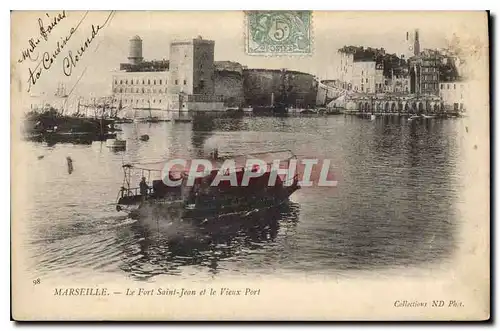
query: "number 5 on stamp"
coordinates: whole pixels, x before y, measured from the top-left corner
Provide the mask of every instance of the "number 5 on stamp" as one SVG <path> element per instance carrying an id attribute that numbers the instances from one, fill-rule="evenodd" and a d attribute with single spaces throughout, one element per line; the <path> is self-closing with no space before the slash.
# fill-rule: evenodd
<path id="1" fill-rule="evenodd" d="M 246 52 L 250 55 L 307 55 L 312 54 L 311 19 L 311 11 L 248 11 L 246 14 Z"/>

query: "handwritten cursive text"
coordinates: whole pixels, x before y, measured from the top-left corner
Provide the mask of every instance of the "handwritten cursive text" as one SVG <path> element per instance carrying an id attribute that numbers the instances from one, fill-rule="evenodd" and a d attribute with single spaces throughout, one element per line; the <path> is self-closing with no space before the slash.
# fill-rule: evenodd
<path id="1" fill-rule="evenodd" d="M 74 54 L 70 51 L 68 51 L 68 55 L 63 59 L 63 71 L 66 76 L 71 76 L 73 68 L 75 68 L 77 64 L 81 59 L 101 29 L 101 25 L 92 25 L 92 29 L 91 34 L 80 47 L 80 48 L 76 50 L 76 54 Z"/>
<path id="2" fill-rule="evenodd" d="M 66 18 L 66 11 L 61 11 L 63 12 L 58 14 L 52 18 L 47 12 L 46 15 L 50 21 L 47 27 L 44 25 L 44 21 L 40 17 L 38 20 L 39 26 L 39 30 L 40 36 L 44 39 L 40 39 L 40 37 L 34 37 L 29 39 L 28 42 L 29 46 L 26 48 L 21 50 L 21 55 L 19 59 L 18 58 L 18 63 L 22 63 L 24 60 L 29 59 L 34 62 L 39 60 L 39 53 L 35 53 L 37 47 L 40 43 L 43 40 L 47 41 L 49 35 L 59 22 L 65 18 Z"/>

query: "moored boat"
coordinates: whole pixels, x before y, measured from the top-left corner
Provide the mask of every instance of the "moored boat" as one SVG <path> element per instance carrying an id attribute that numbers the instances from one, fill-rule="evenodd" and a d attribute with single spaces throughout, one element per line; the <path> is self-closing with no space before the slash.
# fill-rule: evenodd
<path id="1" fill-rule="evenodd" d="M 114 138 L 116 139 L 107 139 L 106 142 L 106 147 L 116 149 L 125 149 L 126 147 L 126 140 L 118 139 Z"/>

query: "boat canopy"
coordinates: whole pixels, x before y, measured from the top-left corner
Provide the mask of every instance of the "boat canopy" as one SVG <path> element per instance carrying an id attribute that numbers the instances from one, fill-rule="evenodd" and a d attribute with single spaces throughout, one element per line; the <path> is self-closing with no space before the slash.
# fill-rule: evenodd
<path id="1" fill-rule="evenodd" d="M 213 166 L 212 171 L 220 169 L 226 160 L 231 159 L 235 161 L 235 168 L 238 170 L 245 168 L 247 160 L 255 159 L 263 161 L 267 164 L 272 164 L 274 160 L 278 160 L 281 162 L 285 162 L 297 157 L 289 150 L 280 150 L 278 151 L 261 152 L 238 155 L 232 155 L 220 156 L 216 159 L 211 159 Z M 145 171 L 162 172 L 168 160 L 161 160 L 163 161 L 149 162 L 131 163 L 122 165 L 125 168 L 132 168 Z M 171 172 L 188 173 L 190 164 L 186 164 L 183 170 L 181 166 L 174 166 Z"/>

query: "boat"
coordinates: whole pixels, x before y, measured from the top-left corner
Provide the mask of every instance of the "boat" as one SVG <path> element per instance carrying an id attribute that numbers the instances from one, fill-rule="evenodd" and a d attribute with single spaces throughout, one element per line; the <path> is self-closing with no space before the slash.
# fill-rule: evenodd
<path id="1" fill-rule="evenodd" d="M 243 110 L 243 112 L 249 113 L 247 112 L 253 112 L 253 107 L 244 107 Z"/>
<path id="2" fill-rule="evenodd" d="M 279 205 L 289 200 L 290 195 L 300 188 L 298 181 L 299 173 L 289 179 L 278 174 L 274 185 L 268 185 L 270 176 L 274 175 L 273 160 L 279 160 L 286 166 L 296 157 L 290 150 L 283 150 L 239 155 L 228 155 L 220 158 L 217 152 L 211 155 L 210 161 L 213 165 L 212 170 L 193 178 L 189 171 L 188 166 L 176 168 L 165 173 L 166 160 L 157 162 L 126 164 L 122 166 L 124 173 L 123 183 L 119 191 L 116 206 L 117 211 L 128 211 L 131 218 L 140 219 L 151 217 L 160 217 L 166 215 L 195 220 L 242 212 Z M 250 178 L 248 185 L 241 185 L 244 173 L 248 171 L 255 171 L 254 167 L 246 169 L 246 162 L 251 159 L 263 160 L 268 166 L 261 176 Z M 219 182 L 214 181 L 220 171 L 224 171 L 224 176 L 229 176 L 232 170 L 238 185 L 232 186 L 227 179 Z M 138 188 L 131 184 L 134 178 L 139 178 L 141 175 L 148 188 L 143 187 L 141 195 L 141 183 Z M 234 161 L 235 167 L 230 169 L 223 167 L 224 163 L 228 159 Z M 167 177 L 172 181 L 176 181 L 177 186 L 164 184 Z"/>
<path id="3" fill-rule="evenodd" d="M 192 119 L 184 118 L 176 118 L 178 119 L 174 119 L 174 123 L 189 123 L 193 121 Z"/>
<path id="4" fill-rule="evenodd" d="M 239 107 L 228 107 L 227 109 L 226 107 L 226 112 L 231 113 L 238 113 L 243 112 L 243 109 Z"/>
<path id="5" fill-rule="evenodd" d="M 370 118 L 372 121 L 376 119 L 376 115 L 375 114 L 371 114 L 371 117 Z"/>
<path id="6" fill-rule="evenodd" d="M 113 139 L 107 139 L 106 142 L 106 147 L 114 149 L 125 149 L 126 147 L 126 140 L 124 140 L 115 138 Z"/>
<path id="7" fill-rule="evenodd" d="M 429 115 L 423 114 L 422 117 L 426 119 L 431 119 L 437 117 L 434 115 Z"/>
<path id="8" fill-rule="evenodd" d="M 408 121 L 412 121 L 421 117 L 418 115 L 413 115 L 409 117 Z"/>
<path id="9" fill-rule="evenodd" d="M 312 109 L 308 109 L 310 108 L 302 110 L 301 109 L 300 114 L 317 114 L 318 112 L 316 110 Z"/>
<path id="10" fill-rule="evenodd" d="M 117 124 L 133 123 L 134 121 L 135 120 L 124 118 L 117 118 L 114 123 Z"/>

